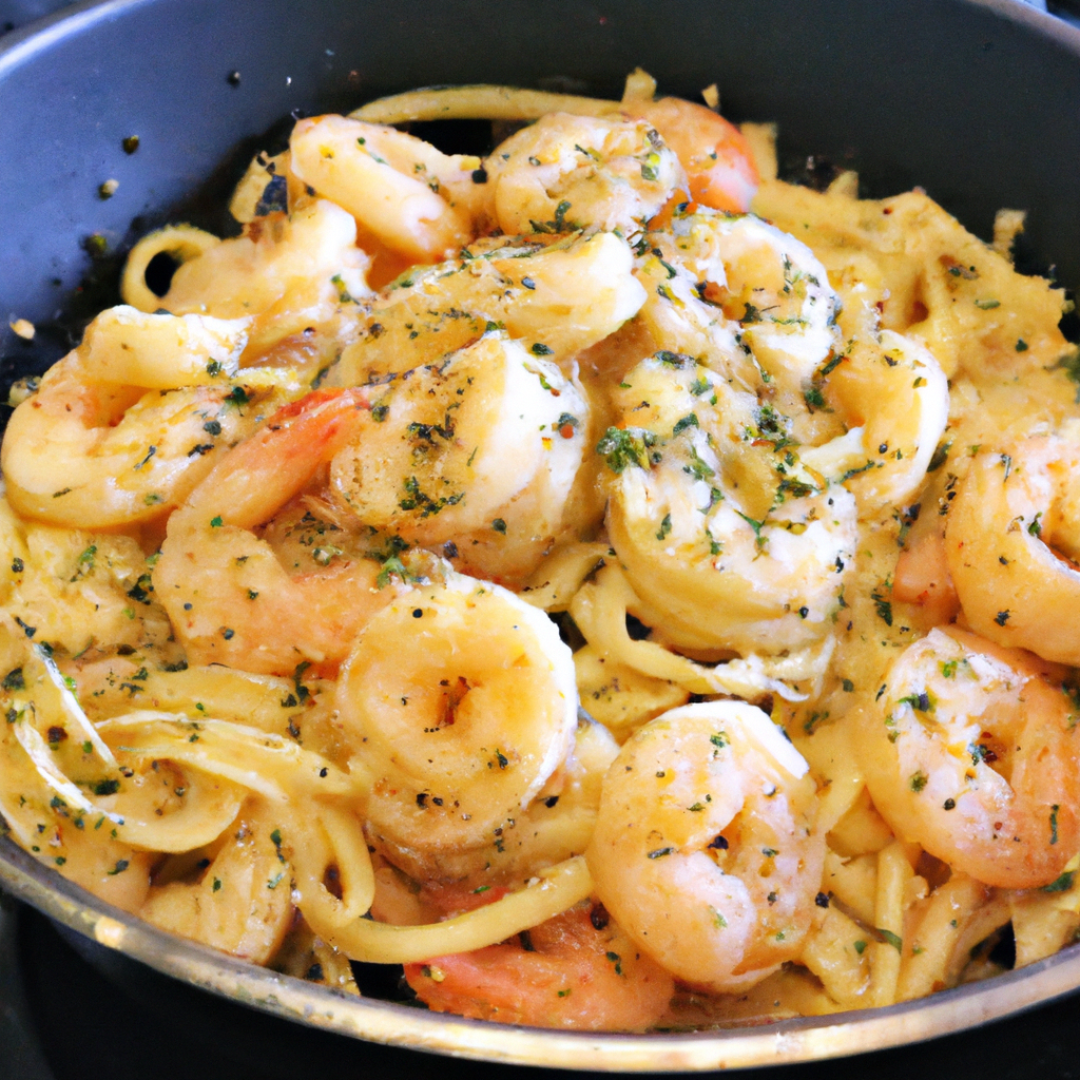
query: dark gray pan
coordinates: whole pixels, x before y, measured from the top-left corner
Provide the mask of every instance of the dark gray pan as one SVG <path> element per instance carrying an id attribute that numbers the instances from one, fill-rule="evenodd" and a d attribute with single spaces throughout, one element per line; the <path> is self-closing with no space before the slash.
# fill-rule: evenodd
<path id="1" fill-rule="evenodd" d="M 126 246 L 149 228 L 178 215 L 221 229 L 221 202 L 262 134 L 284 133 L 289 112 L 348 108 L 377 95 L 420 85 L 487 81 L 618 95 L 624 75 L 639 63 L 657 77 L 663 91 L 692 95 L 716 80 L 730 118 L 778 121 L 786 160 L 822 159 L 860 171 L 867 194 L 884 196 L 919 183 L 977 234 L 988 236 L 996 209 L 1005 205 L 1030 212 L 1023 257 L 1074 288 L 1080 283 L 1080 32 L 1009 0 L 457 0 L 367 3 L 351 0 L 109 0 L 81 5 L 0 41 L 0 376 L 4 380 L 39 369 L 65 351 L 93 309 L 116 301 L 116 271 Z M 188 981 L 286 1016 L 376 1040 L 482 1058 L 595 1069 L 664 1071 L 792 1061 L 881 1047 L 958 1029 L 1043 1001 L 1080 985 L 1080 955 L 1073 949 L 1024 971 L 892 1009 L 720 1034 L 602 1037 L 533 1032 L 465 1022 L 368 1000 L 347 1003 L 323 990 L 243 965 L 140 924 L 103 906 L 0 839 L 0 883 L 67 925 Z M 20 341 L 6 328 L 11 317 L 26 317 L 41 327 L 33 344 Z M 115 196 L 103 201 L 98 187 L 109 178 L 120 182 Z M 124 151 L 129 136 L 139 136 L 138 150 Z"/>

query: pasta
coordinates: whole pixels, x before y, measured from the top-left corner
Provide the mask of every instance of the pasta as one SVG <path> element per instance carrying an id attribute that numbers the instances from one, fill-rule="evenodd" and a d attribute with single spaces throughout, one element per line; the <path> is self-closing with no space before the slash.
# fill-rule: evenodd
<path id="1" fill-rule="evenodd" d="M 1080 585 L 1076 466 L 1080 436 L 1076 354 L 1059 330 L 1063 294 L 1008 262 L 1023 215 L 1003 210 L 988 248 L 921 192 L 861 201 L 853 172 L 820 193 L 779 181 L 771 127 L 734 128 L 712 108 L 666 97 L 638 70 L 620 102 L 484 86 L 415 92 L 296 124 L 286 152 L 254 159 L 230 203 L 244 233 L 225 241 L 183 224 L 145 236 L 129 254 L 120 304 L 96 316 L 78 347 L 35 383 L 21 386 L 2 447 L 0 820 L 19 844 L 105 901 L 230 953 L 357 994 L 353 963 L 402 965 L 413 993 L 431 1009 L 508 1022 L 599 1030 L 708 1026 L 888 1005 L 1002 970 L 1000 943 L 1012 938 L 1018 966 L 1054 953 L 1080 935 L 1080 754 L 1073 593 Z M 519 125 L 486 159 L 447 154 L 390 124 L 474 117 Z M 177 265 L 164 296 L 149 289 L 145 270 L 162 254 Z"/>

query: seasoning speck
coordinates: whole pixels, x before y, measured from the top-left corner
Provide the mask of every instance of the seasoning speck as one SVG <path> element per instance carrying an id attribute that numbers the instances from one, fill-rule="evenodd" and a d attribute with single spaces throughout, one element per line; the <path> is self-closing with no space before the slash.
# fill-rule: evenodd
<path id="1" fill-rule="evenodd" d="M 123 139 L 122 145 L 125 152 L 129 155 L 133 154 L 138 150 L 140 143 L 140 139 L 138 135 L 131 135 Z"/>
<path id="2" fill-rule="evenodd" d="M 230 86 L 236 87 L 240 85 L 241 79 L 239 71 L 233 69 L 227 76 L 226 80 Z"/>

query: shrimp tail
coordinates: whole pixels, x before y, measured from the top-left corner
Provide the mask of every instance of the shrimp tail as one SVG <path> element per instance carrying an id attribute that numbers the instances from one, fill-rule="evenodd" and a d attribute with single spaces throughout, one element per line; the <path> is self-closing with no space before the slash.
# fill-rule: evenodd
<path id="1" fill-rule="evenodd" d="M 268 520 L 290 497 L 308 482 L 317 469 L 358 436 L 370 417 L 371 391 L 365 387 L 344 389 L 319 389 L 283 407 L 254 435 L 236 446 L 215 468 L 189 500 L 183 511 L 198 514 L 213 510 L 224 524 L 250 529 Z"/>

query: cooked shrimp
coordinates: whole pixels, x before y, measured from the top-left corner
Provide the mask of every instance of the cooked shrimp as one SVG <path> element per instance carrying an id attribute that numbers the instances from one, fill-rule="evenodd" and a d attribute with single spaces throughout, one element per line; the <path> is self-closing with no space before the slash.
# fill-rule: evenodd
<path id="1" fill-rule="evenodd" d="M 623 112 L 632 117 L 644 119 L 655 127 L 664 141 L 676 154 L 687 175 L 690 198 L 695 202 L 717 210 L 739 213 L 747 212 L 758 187 L 759 177 L 748 143 L 737 127 L 714 111 L 704 106 L 678 98 L 666 97 L 658 100 L 623 100 Z"/>
<path id="2" fill-rule="evenodd" d="M 816 793 L 806 763 L 764 712 L 742 702 L 712 701 L 677 708 L 646 724 L 625 744 L 605 780 L 595 834 L 585 855 L 600 899 L 634 941 L 677 978 L 718 991 L 736 992 L 755 984 L 797 954 L 810 923 L 825 853 L 823 836 L 815 831 Z"/>
<path id="3" fill-rule="evenodd" d="M 1080 599 L 1080 508 L 1075 481 L 1080 465 L 1080 442 L 1071 430 L 1060 435 L 1031 437 L 1002 452 L 982 452 L 973 459 L 949 509 L 946 526 L 946 549 L 949 568 L 965 615 L 974 631 L 1002 645 L 1027 648 L 1048 660 L 1074 665 L 1080 664 L 1080 624 L 1075 616 Z"/>
<path id="4" fill-rule="evenodd" d="M 612 542 L 638 596 L 663 618 L 665 636 L 676 645 L 772 654 L 813 644 L 828 635 L 855 546 L 855 502 L 849 492 L 804 470 L 788 438 L 789 421 L 769 405 L 759 406 L 754 396 L 733 389 L 725 380 L 687 356 L 662 351 L 627 374 L 615 397 L 624 427 L 610 429 L 597 448 L 608 460 L 610 500 L 607 519 Z"/>
<path id="5" fill-rule="evenodd" d="M 825 395 L 835 398 L 849 431 L 844 436 L 803 456 L 807 463 L 845 483 L 858 499 L 861 517 L 871 517 L 885 507 L 908 506 L 926 479 L 927 470 L 948 421 L 949 394 L 947 378 L 932 354 L 915 340 L 885 329 L 876 341 L 864 342 L 852 352 L 828 359 L 813 380 L 814 387 L 823 386 Z"/>
<path id="6" fill-rule="evenodd" d="M 166 294 L 158 299 L 137 277 L 129 275 L 122 290 L 126 302 L 146 311 L 164 309 L 175 314 L 202 313 L 230 319 L 248 316 L 252 318 L 246 357 L 256 357 L 290 336 L 301 334 L 308 328 L 322 326 L 333 344 L 336 335 L 329 332 L 340 312 L 354 309 L 353 302 L 370 294 L 365 278 L 369 258 L 356 245 L 356 223 L 344 209 L 324 199 L 318 199 L 288 215 L 276 212 L 250 222 L 240 237 L 207 245 L 203 253 L 184 261 L 175 271 Z M 169 237 L 151 233 L 136 245 L 129 258 L 130 265 L 146 267 L 151 252 L 169 249 Z"/>
<path id="7" fill-rule="evenodd" d="M 249 402 L 249 390 L 231 380 L 246 339 L 247 319 L 225 321 L 203 316 L 146 315 L 121 306 L 104 312 L 91 323 L 82 344 L 45 374 L 37 392 L 17 407 L 8 424 L 0 457 L 10 503 L 23 515 L 70 527 L 105 528 L 136 523 L 158 517 L 178 503 L 212 469 L 221 448 L 254 428 L 253 409 L 241 408 Z"/>
<path id="8" fill-rule="evenodd" d="M 478 157 L 447 156 L 420 139 L 387 127 L 338 116 L 329 115 L 298 121 L 290 140 L 291 170 L 300 180 L 353 215 L 359 224 L 392 249 L 418 262 L 434 262 L 444 259 L 469 242 L 475 234 L 474 219 L 483 219 L 488 189 Z"/>
<path id="9" fill-rule="evenodd" d="M 437 859 L 440 852 L 491 844 L 533 800 L 570 751 L 577 723 L 573 660 L 548 617 L 502 588 L 454 574 L 444 585 L 417 589 L 394 600 L 367 624 L 342 671 L 336 700 L 347 740 L 374 782 L 367 815 L 372 833 L 393 851 L 396 846 L 420 858 Z"/>
<path id="10" fill-rule="evenodd" d="M 427 269 L 417 268 L 372 302 L 362 337 L 347 349 L 329 378 L 337 385 L 356 385 L 438 361 L 448 353 L 476 341 L 492 322 L 503 324 L 508 334 L 535 354 L 547 357 L 567 368 L 572 355 L 603 340 L 632 318 L 645 300 L 645 291 L 633 276 L 633 256 L 628 242 L 612 233 L 599 233 L 584 237 L 566 238 L 550 243 L 520 239 L 493 247 L 479 243 L 456 260 Z"/>
<path id="11" fill-rule="evenodd" d="M 920 607 L 929 626 L 953 623 L 959 610 L 959 601 L 949 570 L 943 526 L 938 525 L 939 518 L 930 529 L 917 527 L 898 558 L 893 583 L 893 598 Z"/>
<path id="12" fill-rule="evenodd" d="M 618 118 L 577 116 L 566 113 L 551 113 L 505 140 L 486 160 L 486 170 L 494 191 L 494 205 L 499 226 L 506 234 L 565 232 L 596 226 L 609 231 L 617 228 L 635 230 L 652 217 L 687 180 L 678 159 L 648 121 Z"/>
<path id="13" fill-rule="evenodd" d="M 563 528 L 564 511 L 586 448 L 589 410 L 580 393 L 553 364 L 495 330 L 436 364 L 404 372 L 386 385 L 363 390 L 374 404 L 366 435 L 335 455 L 330 478 L 335 490 L 362 522 L 429 548 L 453 542 L 459 565 L 485 577 L 518 582 L 530 575 Z"/>
<path id="14" fill-rule="evenodd" d="M 694 357 L 744 391 L 761 393 L 770 376 L 761 369 L 753 354 L 743 343 L 740 325 L 707 296 L 709 289 L 725 285 L 727 280 L 713 219 L 700 213 L 688 217 L 676 211 L 675 222 L 682 236 L 665 231 L 648 234 L 649 248 L 636 262 L 635 275 L 645 288 L 645 299 L 638 320 L 648 331 L 656 347 Z"/>
<path id="15" fill-rule="evenodd" d="M 153 886 L 139 913 L 142 918 L 170 932 L 196 940 L 217 949 L 260 964 L 266 964 L 277 951 L 291 923 L 290 869 L 272 835 L 275 827 L 270 809 L 257 798 L 251 798 L 226 836 L 194 867 L 194 881 L 175 880 Z"/>
<path id="16" fill-rule="evenodd" d="M 874 804 L 900 838 L 917 842 L 927 851 L 982 882 L 1004 888 L 1036 888 L 1054 881 L 1080 845 L 1080 737 L 1075 732 L 1076 710 L 1049 667 L 1030 654 L 997 645 L 951 626 L 947 632 L 936 629 L 896 657 L 876 702 L 863 709 L 858 749 Z"/>
<path id="17" fill-rule="evenodd" d="M 666 1013 L 675 988 L 672 976 L 633 943 L 611 920 L 603 907 L 586 902 L 522 934 L 519 942 L 495 945 L 473 952 L 432 958 L 425 963 L 405 965 L 405 977 L 422 1002 L 435 1011 L 455 1013 L 470 1018 L 544 1027 L 599 1031 L 643 1031 L 655 1025 Z"/>
<path id="18" fill-rule="evenodd" d="M 156 590 L 192 663 L 218 662 L 262 674 L 288 674 L 304 661 L 332 666 L 347 656 L 354 637 L 367 618 L 392 598 L 393 589 L 378 590 L 379 564 L 363 558 L 349 559 L 328 548 L 313 551 L 317 568 L 291 576 L 271 546 L 253 532 L 313 480 L 315 472 L 369 423 L 369 395 L 364 390 L 315 392 L 279 411 L 258 433 L 231 450 L 169 520 L 167 534 L 152 576 Z"/>
<path id="19" fill-rule="evenodd" d="M 580 719 L 572 747 L 561 765 L 554 771 L 526 809 L 516 813 L 480 847 L 428 849 L 411 849 L 398 844 L 385 846 L 395 868 L 443 894 L 453 892 L 476 899 L 515 881 L 528 879 L 537 869 L 551 866 L 583 853 L 593 832 L 603 779 L 620 748 L 612 736 L 601 724 Z"/>
<path id="20" fill-rule="evenodd" d="M 675 212 L 671 232 L 649 233 L 650 250 L 641 258 L 636 271 L 648 294 L 640 316 L 658 346 L 694 356 L 736 386 L 767 400 L 790 419 L 788 436 L 810 445 L 800 452 L 806 466 L 854 490 L 864 516 L 873 516 L 883 505 L 903 502 L 919 489 L 948 417 L 948 385 L 940 366 L 920 344 L 891 331 L 869 334 L 867 340 L 842 351 L 834 323 L 840 304 L 823 267 L 810 250 L 788 235 L 750 216 L 736 219 L 699 209 L 693 214 Z"/>
<path id="21" fill-rule="evenodd" d="M 718 305 L 775 387 L 793 393 L 801 400 L 805 387 L 839 341 L 834 326 L 838 302 L 825 270 L 809 248 L 790 235 L 753 216 L 733 217 L 700 209 L 694 213 L 673 218 L 674 252 L 697 280 L 701 297 Z M 661 292 L 657 302 L 675 303 Z"/>
<path id="22" fill-rule="evenodd" d="M 648 294 L 639 317 L 658 348 L 692 355 L 740 390 L 753 393 L 789 418 L 788 438 L 815 446 L 844 432 L 833 417 L 816 406 L 821 369 L 839 352 L 839 337 L 833 324 L 839 304 L 824 269 L 810 250 L 792 237 L 755 218 L 726 215 L 703 208 L 675 208 L 669 228 L 647 234 L 648 249 L 639 259 L 635 272 Z"/>

